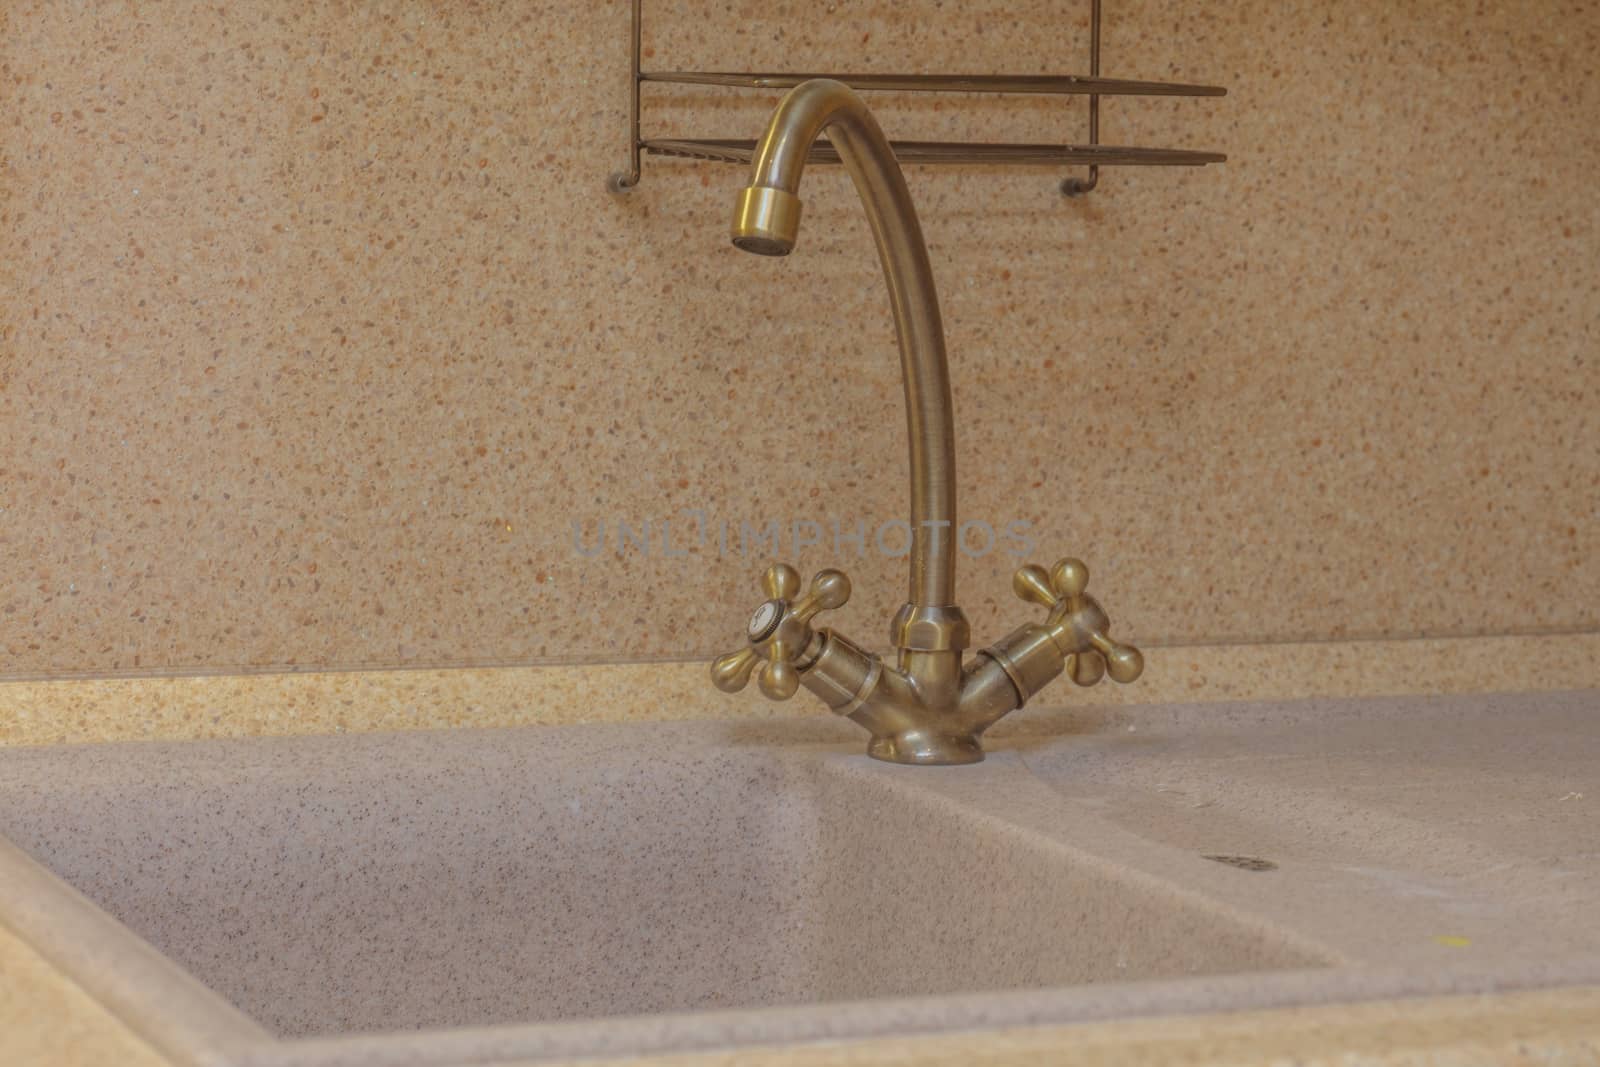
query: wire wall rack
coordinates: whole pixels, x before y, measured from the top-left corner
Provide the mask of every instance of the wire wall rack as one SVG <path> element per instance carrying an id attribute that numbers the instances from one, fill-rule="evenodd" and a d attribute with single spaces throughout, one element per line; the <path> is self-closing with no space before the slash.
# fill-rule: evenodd
<path id="1" fill-rule="evenodd" d="M 646 137 L 641 134 L 641 106 L 646 83 L 772 90 L 788 89 L 814 78 L 831 78 L 862 92 L 969 93 L 1088 96 L 1088 126 L 1086 143 L 992 143 L 929 141 L 890 141 L 897 158 L 907 164 L 1021 165 L 1088 168 L 1086 175 L 1064 177 L 1059 188 L 1068 196 L 1082 195 L 1097 187 L 1101 166 L 1199 166 L 1226 161 L 1226 154 L 1211 151 L 1107 145 L 1100 142 L 1100 101 L 1103 96 L 1164 97 L 1222 97 L 1227 91 L 1220 86 L 1101 77 L 1101 0 L 1091 0 L 1088 74 L 1050 75 L 730 72 L 700 71 L 645 71 L 641 65 L 643 0 L 632 0 L 631 41 L 632 82 L 629 115 L 629 166 L 609 177 L 608 186 L 617 193 L 639 185 L 644 155 L 749 164 L 756 144 L 752 139 Z M 836 163 L 839 156 L 824 139 L 811 149 L 811 162 Z"/>

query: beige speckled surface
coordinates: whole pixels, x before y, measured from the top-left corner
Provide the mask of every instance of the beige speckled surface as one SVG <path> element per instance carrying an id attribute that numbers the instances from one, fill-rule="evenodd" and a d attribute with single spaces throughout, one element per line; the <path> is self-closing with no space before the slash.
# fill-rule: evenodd
<path id="1" fill-rule="evenodd" d="M 801 253 L 782 265 L 739 256 L 724 240 L 734 170 L 660 162 L 627 200 L 602 192 L 623 157 L 626 3 L 269 2 L 241 6 L 5 4 L 0 42 L 0 340 L 0 652 L 11 675 L 160 668 L 475 664 L 712 653 L 736 635 L 764 559 L 579 557 L 569 523 L 661 522 L 702 507 L 714 521 L 893 520 L 903 511 L 903 431 L 890 328 L 865 226 L 841 175 L 813 176 Z M 1107 5 L 1106 72 L 1224 82 L 1224 101 L 1108 101 L 1106 139 L 1226 149 L 1229 163 L 1195 172 L 1111 171 L 1091 198 L 1063 202 L 1050 172 L 915 171 L 951 337 L 965 518 L 1031 521 L 1039 557 L 1080 553 L 1126 636 L 1158 643 L 1594 627 L 1600 602 L 1594 174 L 1600 8 L 1527 3 L 1118 2 Z M 858 0 L 791 22 L 784 4 L 655 0 L 650 63 L 1053 70 L 1080 66 L 1087 5 L 1073 0 Z M 900 135 L 1081 136 L 1081 104 L 884 100 L 884 122 Z M 830 546 L 801 553 L 802 566 L 845 563 L 859 589 L 839 625 L 871 643 L 901 599 L 902 565 Z M 654 130 L 747 135 L 770 101 L 676 94 L 649 110 Z M 963 561 L 962 596 L 980 638 L 1005 631 L 1025 612 L 1007 594 L 1010 557 Z"/>
<path id="2" fill-rule="evenodd" d="M 1502 1067 L 1506 1064 L 1587 1067 L 1600 1062 L 1600 987 L 1500 995 L 1291 1009 L 1213 1017 L 1132 1020 L 923 1038 L 900 1037 L 781 1048 L 581 1061 L 601 1067 L 891 1067 L 983 1064 L 989 1067 L 1036 1067 L 1043 1064 L 1100 1067 L 1137 1063 L 1161 1067 L 1295 1063 L 1305 1067 Z M 6 1026 L 0 1033 L 0 1053 L 42 1067 L 167 1067 L 169 1062 L 154 1054 L 100 1007 L 13 937 L 0 930 L 0 961 L 5 977 L 0 992 Z M 513 1060 L 494 1067 L 520 1067 Z"/>
<path id="3" fill-rule="evenodd" d="M 863 759 L 843 722 L 695 723 L 21 749 L 0 754 L 0 832 L 36 858 L 0 843 L 0 924 L 9 925 L 170 1054 L 211 1063 L 394 1067 L 695 1049 L 1078 1024 L 1235 1010 L 1591 984 L 1600 970 L 1591 816 L 1582 797 L 1594 765 L 1596 690 L 1575 693 L 1177 706 L 1079 714 L 1052 731 L 1005 739 L 979 768 L 902 769 Z M 1206 861 L 1217 850 L 1268 857 L 1277 866 L 1258 874 Z M 1174 1057 L 1208 1050 L 1198 1021 Z M 1338 1043 L 1346 1018 L 1324 1015 L 1324 1047 Z M 64 889 L 42 862 L 134 931 Z M 663 1011 L 584 1024 L 579 1017 Z M 628 855 L 625 873 L 605 874 L 618 852 Z M 1545 1032 L 1549 1049 L 1584 1051 Z"/>
<path id="4" fill-rule="evenodd" d="M 802 254 L 782 266 L 738 258 L 721 240 L 732 170 L 659 163 L 633 198 L 609 200 L 600 182 L 621 161 L 623 3 L 439 4 L 63 5 L 39 1 L 0 5 L 0 585 L 0 675 L 528 663 L 549 659 L 704 656 L 736 634 L 763 559 L 580 557 L 568 524 L 677 520 L 691 507 L 727 522 L 898 518 L 904 462 L 891 340 L 866 236 L 842 178 L 813 175 Z M 1231 163 L 1197 173 L 1111 171 L 1089 201 L 1056 200 L 1052 173 L 912 172 L 925 217 L 952 338 L 965 516 L 1031 522 L 1041 558 L 1076 551 L 1129 639 L 1201 646 L 1156 649 L 1141 686 L 1050 697 L 1101 702 L 1593 686 L 1596 636 L 1211 647 L 1215 641 L 1594 628 L 1600 591 L 1593 208 L 1600 10 L 1525 3 L 1116 3 L 1107 9 L 1107 73 L 1221 81 L 1224 102 L 1108 102 L 1107 140 L 1222 148 Z M 774 713 L 705 691 L 701 663 L 41 683 L 0 685 L 0 744 L 420 727 Z M 1600 990 L 810 1047 L 761 1057 L 771 1065 L 899 1063 L 1600 1063 Z M 776 62 L 791 48 L 807 65 L 1044 70 L 1078 65 L 1083 3 L 850 1 L 780 33 L 770 3 L 660 0 L 650 59 L 728 67 Z M 3 930 L 0 934 L 0 1058 L 54 1067 L 157 1062 L 117 1022 Z M 900 135 L 1080 136 L 1080 112 L 1041 102 L 889 103 L 884 119 Z M 844 563 L 859 588 L 839 625 L 873 643 L 900 596 L 901 565 L 824 547 L 799 554 L 803 567 Z M 980 640 L 1008 628 L 1024 610 L 1006 595 L 1010 558 L 963 560 L 962 594 Z M 662 131 L 745 133 L 763 107 L 694 94 L 650 111 Z M 806 368 L 825 359 L 850 371 L 818 382 Z"/>
<path id="5" fill-rule="evenodd" d="M 158 1067 L 168 1062 L 135 1035 L 127 1027 L 12 932 L 0 926 L 0 1063 L 45 1067 L 97 1067 L 114 1064 L 120 1067 Z"/>
<path id="6" fill-rule="evenodd" d="M 1508 1067 L 1589 1067 L 1600 1062 L 1600 988 L 1549 992 L 1240 1014 L 1223 1018 L 1139 1020 L 983 1034 L 879 1040 L 832 1045 L 621 1061 L 586 1061 L 596 1067 L 648 1063 L 655 1067 L 831 1067 L 980 1065 L 987 1067 L 1118 1067 L 1135 1064 L 1163 1067 L 1284 1067 Z"/>
<path id="7" fill-rule="evenodd" d="M 782 705 L 766 701 L 753 687 L 733 698 L 712 689 L 704 661 L 507 668 L 20 681 L 0 684 L 0 746 L 106 741 L 285 735 L 530 724 L 827 715 L 820 703 L 801 698 Z M 1575 689 L 1600 686 L 1600 634 L 1149 649 L 1147 671 L 1137 683 L 1126 688 L 1105 683 L 1087 690 L 1059 683 L 1009 722 L 1047 725 L 1058 707 L 1210 701 Z"/>
<path id="8" fill-rule="evenodd" d="M 1237 1006 L 1316 981 L 1344 957 L 1312 938 L 1126 868 L 1114 853 L 1051 845 L 995 812 L 917 786 L 936 781 L 873 764 L 852 751 L 850 725 L 785 722 L 758 727 L 713 723 L 622 726 L 17 750 L 0 755 L 0 832 L 287 1045 L 244 1062 L 361 1067 L 392 1063 L 401 1047 L 427 1063 L 537 1049 L 546 1056 L 692 1048 L 990 1026 L 1052 1011 L 1051 1003 L 1113 986 L 1084 1012 L 1126 1014 Z M 17 854 L 0 852 L 0 923 L 15 922 Z M 96 972 L 123 970 L 122 947 L 107 933 L 92 964 Z M 1003 757 L 982 780 L 997 792 L 1012 792 L 1016 760 Z M 183 1015 L 173 1007 L 126 1006 L 129 1019 Z M 31 932 L 53 944 L 71 937 L 40 921 Z M 1288 983 L 1249 981 L 1260 972 L 1290 972 Z M 1115 986 L 1153 989 L 1118 999 Z"/>

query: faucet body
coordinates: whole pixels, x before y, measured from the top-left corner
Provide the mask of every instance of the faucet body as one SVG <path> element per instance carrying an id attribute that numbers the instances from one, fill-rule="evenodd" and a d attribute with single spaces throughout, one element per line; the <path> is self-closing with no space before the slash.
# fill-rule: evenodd
<path id="1" fill-rule="evenodd" d="M 1048 574 L 1034 565 L 1020 569 L 1012 583 L 1019 596 L 1051 608 L 1045 624 L 1026 624 L 963 666 L 971 628 L 955 600 L 956 511 L 954 415 L 942 320 L 925 241 L 902 171 L 882 130 L 858 95 L 840 82 L 817 78 L 793 89 L 776 110 L 754 153 L 751 182 L 739 195 L 731 236 L 736 247 L 761 255 L 787 255 L 797 240 L 801 211 L 798 189 L 810 148 L 822 134 L 832 141 L 863 202 L 887 284 L 900 350 L 909 440 L 911 545 L 908 598 L 889 626 L 896 661 L 890 665 L 836 632 L 810 625 L 817 612 L 842 605 L 849 596 L 849 581 L 840 571 L 821 571 L 803 599 L 797 572 L 782 564 L 769 569 L 762 582 L 768 598 L 749 621 L 746 647 L 713 664 L 713 682 L 726 691 L 740 690 L 761 664 L 760 687 L 770 698 L 787 699 L 802 685 L 871 732 L 869 755 L 894 762 L 918 764 L 971 763 L 982 759 L 981 733 L 1066 669 L 1087 686 L 1108 672 L 1118 681 L 1132 681 L 1143 667 L 1138 651 L 1107 638 L 1108 619 L 1085 589 L 1088 570 L 1077 560 L 1064 559 Z"/>

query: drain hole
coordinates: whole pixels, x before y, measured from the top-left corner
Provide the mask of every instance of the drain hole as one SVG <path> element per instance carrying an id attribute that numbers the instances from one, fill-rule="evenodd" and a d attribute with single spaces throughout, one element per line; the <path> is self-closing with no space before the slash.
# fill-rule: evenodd
<path id="1" fill-rule="evenodd" d="M 1202 855 L 1205 859 L 1249 871 L 1269 871 L 1277 869 L 1277 864 L 1263 858 L 1235 855 Z"/>

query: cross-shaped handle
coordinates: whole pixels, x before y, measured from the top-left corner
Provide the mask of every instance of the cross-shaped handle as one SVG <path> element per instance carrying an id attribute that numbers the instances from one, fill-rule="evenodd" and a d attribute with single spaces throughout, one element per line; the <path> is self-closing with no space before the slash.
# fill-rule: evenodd
<path id="1" fill-rule="evenodd" d="M 788 619 L 803 625 L 802 633 L 809 634 L 809 623 L 820 611 L 836 609 L 847 603 L 851 590 L 850 581 L 843 572 L 833 569 L 822 570 L 815 575 L 805 596 L 795 601 L 800 587 L 799 573 L 787 564 L 774 564 L 762 576 L 762 588 L 768 599 L 759 605 L 751 617 L 746 631 L 747 647 L 714 660 L 711 671 L 713 683 L 724 692 L 733 693 L 743 690 L 759 664 L 762 669 L 757 683 L 764 695 L 773 700 L 787 700 L 797 692 L 799 680 L 793 661 L 804 649 L 803 643 L 778 632 Z M 765 661 L 763 665 L 761 649 L 765 645 Z"/>
<path id="2" fill-rule="evenodd" d="M 1013 591 L 1021 599 L 1048 608 L 1050 613 L 1046 626 L 1067 639 L 1073 660 L 1068 666 L 1074 680 L 1080 685 L 1094 685 L 1105 673 L 1119 683 L 1129 683 L 1138 678 L 1143 671 L 1143 656 L 1136 647 L 1115 642 L 1108 634 L 1110 621 L 1096 600 L 1086 593 L 1089 576 L 1088 568 L 1080 559 L 1066 557 L 1056 562 L 1049 572 L 1034 564 L 1024 565 L 1013 576 Z"/>

